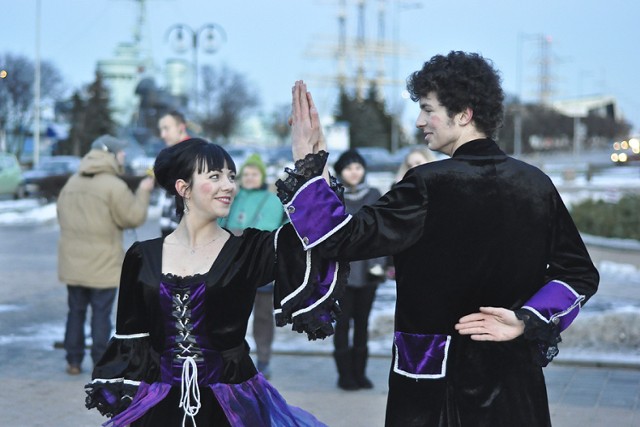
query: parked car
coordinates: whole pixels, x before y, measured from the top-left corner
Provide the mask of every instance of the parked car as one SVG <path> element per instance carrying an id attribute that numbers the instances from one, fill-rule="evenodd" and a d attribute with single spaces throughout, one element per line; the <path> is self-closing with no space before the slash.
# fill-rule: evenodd
<path id="1" fill-rule="evenodd" d="M 23 179 L 18 190 L 21 197 L 42 197 L 48 200 L 54 200 L 59 194 L 62 188 L 72 174 L 73 175 L 79 169 L 81 158 L 76 156 L 54 156 L 42 158 L 39 164 L 34 169 L 23 172 Z"/>
<path id="2" fill-rule="evenodd" d="M 640 161 L 640 136 L 636 136 L 626 140 L 613 142 L 613 151 L 610 157 L 612 162 L 616 165 L 626 165 L 631 163 Z"/>
<path id="3" fill-rule="evenodd" d="M 19 185 L 22 179 L 22 170 L 16 158 L 13 154 L 5 153 L 0 153 L 0 195 L 4 196 L 9 195 L 17 198 L 19 194 Z"/>
<path id="4" fill-rule="evenodd" d="M 356 149 L 362 156 L 366 162 L 367 170 L 374 172 L 395 172 L 395 171 L 399 165 L 397 164 L 388 150 L 382 147 L 357 147 Z"/>

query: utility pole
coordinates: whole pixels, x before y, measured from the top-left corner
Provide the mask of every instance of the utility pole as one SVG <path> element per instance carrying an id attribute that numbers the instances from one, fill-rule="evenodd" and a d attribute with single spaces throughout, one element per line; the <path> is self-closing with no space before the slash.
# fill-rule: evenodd
<path id="1" fill-rule="evenodd" d="M 519 32 L 517 36 L 516 69 L 516 86 L 517 102 L 514 113 L 514 150 L 513 155 L 517 158 L 521 156 L 523 143 L 522 136 L 522 117 L 524 112 L 523 73 L 523 51 L 525 41 L 537 41 L 540 51 L 538 62 L 538 94 L 539 102 L 544 105 L 549 105 L 552 92 L 551 85 L 552 79 L 550 70 L 551 58 L 550 45 L 552 41 L 552 37 L 539 34 L 528 34 Z"/>
<path id="2" fill-rule="evenodd" d="M 522 60 L 523 40 L 525 36 L 523 33 L 519 32 L 517 37 L 516 68 L 516 88 L 517 102 L 514 114 L 514 151 L 513 153 L 514 157 L 519 158 L 522 154 L 522 116 L 523 112 L 522 85 Z"/>
<path id="3" fill-rule="evenodd" d="M 551 65 L 552 59 L 551 50 L 552 36 L 539 35 L 539 43 L 540 55 L 538 64 L 539 68 L 539 74 L 538 81 L 539 89 L 538 93 L 539 101 L 542 105 L 549 105 L 553 94 L 552 84 Z"/>
<path id="4" fill-rule="evenodd" d="M 40 150 L 40 108 L 41 86 L 41 69 L 40 46 L 41 8 L 41 0 L 36 0 L 36 29 L 35 64 L 34 93 L 34 112 L 33 145 L 33 165 L 36 166 L 39 164 Z"/>

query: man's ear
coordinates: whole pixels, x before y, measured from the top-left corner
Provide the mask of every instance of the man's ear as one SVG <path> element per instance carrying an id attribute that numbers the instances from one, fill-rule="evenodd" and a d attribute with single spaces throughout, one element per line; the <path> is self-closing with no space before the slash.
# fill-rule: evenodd
<path id="1" fill-rule="evenodd" d="M 473 119 L 473 110 L 469 107 L 467 107 L 459 113 L 458 114 L 457 121 L 458 125 L 463 126 L 465 126 L 471 123 Z"/>
<path id="2" fill-rule="evenodd" d="M 189 188 L 189 184 L 185 181 L 181 179 L 178 179 L 175 184 L 175 188 L 178 195 L 179 195 L 183 198 L 185 198 L 188 196 Z"/>

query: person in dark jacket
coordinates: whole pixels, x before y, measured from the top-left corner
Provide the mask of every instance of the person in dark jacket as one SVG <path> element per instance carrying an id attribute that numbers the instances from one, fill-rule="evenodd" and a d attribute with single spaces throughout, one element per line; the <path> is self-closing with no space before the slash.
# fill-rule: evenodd
<path id="1" fill-rule="evenodd" d="M 368 329 L 369 317 L 375 297 L 377 287 L 384 279 L 385 258 L 376 258 L 368 260 L 355 261 L 350 263 L 350 275 L 344 294 L 340 300 L 341 313 L 338 317 L 336 322 L 334 340 L 334 357 L 339 375 L 338 386 L 345 390 L 369 389 L 373 387 L 373 383 L 367 378 L 365 373 L 368 356 Z M 380 196 L 380 192 L 366 183 L 366 162 L 356 149 L 352 149 L 343 153 L 334 164 L 334 170 L 345 188 L 344 199 L 347 212 L 354 213 L 364 206 L 376 202 Z M 353 331 L 352 346 L 349 342 L 350 326 L 353 320 Z"/>
<path id="2" fill-rule="evenodd" d="M 551 425 L 543 368 L 557 354 L 560 335 L 576 318 L 582 305 L 597 291 L 599 276 L 569 213 L 550 178 L 537 168 L 507 156 L 492 139 L 502 122 L 504 96 L 496 69 L 478 53 L 454 52 L 433 57 L 408 79 L 408 91 L 421 108 L 416 122 L 428 147 L 452 157 L 412 168 L 394 188 L 373 204 L 350 216 L 333 189 L 323 161 L 328 157 L 317 111 L 304 83 L 297 81 L 293 91 L 292 140 L 296 169 L 288 173 L 285 201 L 289 218 L 304 246 L 329 259 L 354 260 L 393 254 L 396 269 L 397 297 L 386 418 L 386 427 L 447 426 L 517 426 L 546 427 Z M 328 233 L 317 233 L 308 223 L 307 216 L 330 217 L 335 227 Z"/>

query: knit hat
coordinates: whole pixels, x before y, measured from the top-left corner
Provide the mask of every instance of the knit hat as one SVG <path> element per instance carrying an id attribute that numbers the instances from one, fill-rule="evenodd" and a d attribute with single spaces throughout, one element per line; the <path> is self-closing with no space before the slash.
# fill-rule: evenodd
<path id="1" fill-rule="evenodd" d="M 364 159 L 357 150 L 351 149 L 342 153 L 336 162 L 335 162 L 333 167 L 336 174 L 339 177 L 344 168 L 353 163 L 360 163 L 366 171 L 366 163 Z"/>
<path id="2" fill-rule="evenodd" d="M 128 144 L 124 141 L 116 138 L 110 135 L 106 134 L 97 138 L 91 145 L 91 149 L 95 149 L 109 152 L 113 154 L 117 154 L 118 152 L 123 150 Z"/>
<path id="3" fill-rule="evenodd" d="M 257 168 L 261 173 L 262 177 L 261 184 L 262 186 L 265 182 L 266 176 L 267 174 L 266 167 L 259 154 L 255 153 L 250 155 L 242 166 L 238 175 L 242 176 L 243 171 L 245 167 L 250 166 Z"/>

